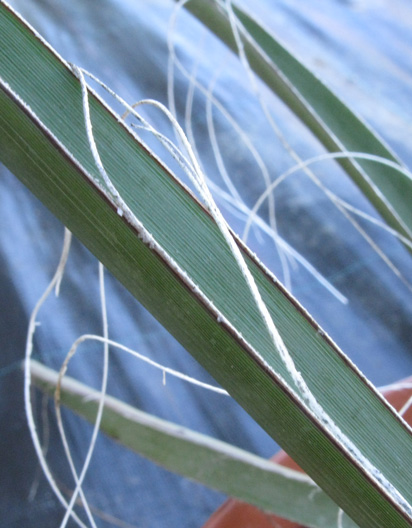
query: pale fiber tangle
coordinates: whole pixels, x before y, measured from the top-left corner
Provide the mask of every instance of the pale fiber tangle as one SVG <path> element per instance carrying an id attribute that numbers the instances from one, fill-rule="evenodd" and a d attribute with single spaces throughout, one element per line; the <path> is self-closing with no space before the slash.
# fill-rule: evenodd
<path id="1" fill-rule="evenodd" d="M 80 477 L 77 481 L 76 491 L 81 494 L 82 493 L 81 486 L 82 477 Z M 69 512 L 70 504 L 69 506 L 68 504 L 67 509 L 68 507 L 67 512 Z M 88 468 L 87 467 L 86 464 L 84 467 Z M 60 278 L 59 279 L 57 282 L 59 282 Z M 61 276 L 62 275 L 58 276 L 61 277 Z M 91 450 L 88 451 L 91 452 Z M 97 153 L 97 148 L 96 151 Z M 73 514 L 72 511 L 71 513 Z M 114 194 L 115 196 L 115 193 Z M 85 504 L 85 501 L 84 502 Z"/>
<path id="2" fill-rule="evenodd" d="M 227 225 L 215 203 L 205 182 L 201 170 L 183 131 L 172 115 L 162 104 L 152 100 L 145 100 L 138 104 L 150 104 L 162 110 L 174 126 L 185 148 L 192 165 L 190 170 L 183 166 L 189 177 L 205 202 L 207 208 L 214 218 L 225 239 L 229 246 L 250 289 L 276 347 L 280 352 L 283 360 L 298 388 L 303 389 L 303 393 L 310 400 L 314 400 L 301 376 L 296 370 L 293 361 L 285 347 L 281 338 L 261 297 L 253 278 Z M 109 180 L 108 188 L 113 190 L 112 195 L 114 199 L 118 201 L 117 205 L 124 211 L 133 215 L 112 184 L 101 162 L 94 140 L 90 119 L 90 113 L 88 109 L 87 88 L 82 72 L 77 66 L 72 67 L 81 82 L 82 87 L 85 121 L 88 139 L 91 144 L 91 151 L 96 158 L 96 165 L 104 181 Z M 140 121 L 144 121 L 130 106 L 123 102 L 130 113 L 134 114 Z M 255 353 L 267 367 L 272 370 L 265 360 L 256 352 Z M 138 223 L 140 229 L 144 228 L 138 220 L 132 217 L 133 223 Z M 149 244 L 157 244 L 150 234 Z M 228 323 L 222 314 L 218 314 L 223 322 Z M 161 135 L 156 132 L 156 136 L 161 140 Z M 166 142 L 165 147 L 171 147 Z M 149 129 L 153 128 L 144 123 Z"/>
<path id="3" fill-rule="evenodd" d="M 26 348 L 25 381 L 26 413 L 33 442 L 42 468 L 53 490 L 65 509 L 65 514 L 60 527 L 64 527 L 71 515 L 78 525 L 84 527 L 72 509 L 77 500 L 77 496 L 81 495 L 81 502 L 87 513 L 88 519 L 92 526 L 96 527 L 89 505 L 82 489 L 82 484 L 92 457 L 100 425 L 106 391 L 108 371 L 108 346 L 116 347 L 129 353 L 138 359 L 143 360 L 164 373 L 209 390 L 222 394 L 227 395 L 227 391 L 200 381 L 157 363 L 146 357 L 108 338 L 108 329 L 103 270 L 101 263 L 99 263 L 99 278 L 103 328 L 103 336 L 91 335 L 85 335 L 78 338 L 72 346 L 66 357 L 59 373 L 59 381 L 56 389 L 55 402 L 59 430 L 62 440 L 64 449 L 76 486 L 69 503 L 62 495 L 58 486 L 54 479 L 47 463 L 44 450 L 41 446 L 33 416 L 30 387 L 31 385 L 30 362 L 33 345 L 34 330 L 38 324 L 36 320 L 40 309 L 54 288 L 57 296 L 58 294 L 68 255 L 71 235 L 69 231 L 65 229 L 65 237 L 62 256 L 54 277 L 34 309 L 30 321 Z M 98 413 L 96 418 L 90 443 L 80 476 L 76 472 L 65 433 L 60 411 L 60 391 L 61 381 L 67 369 L 69 361 L 75 354 L 79 345 L 87 340 L 95 340 L 104 344 L 104 357 L 102 386 L 99 395 Z"/>
<path id="4" fill-rule="evenodd" d="M 296 164 L 322 191 L 334 205 L 339 210 L 390 269 L 408 288 L 412 290 L 412 286 L 403 276 L 399 270 L 375 242 L 372 238 L 350 214 L 349 211 L 368 220 L 372 217 L 363 213 L 340 199 L 324 185 L 309 167 L 311 165 L 305 162 L 290 145 L 285 138 L 280 129 L 276 124 L 262 95 L 260 90 L 254 73 L 248 61 L 240 33 L 257 49 L 261 49 L 259 46 L 239 21 L 234 14 L 230 0 L 224 0 L 224 4 L 227 11 L 230 23 L 237 47 L 240 60 L 251 82 L 252 88 L 272 129 Z M 397 216 L 391 205 L 372 181 L 368 179 L 368 181 L 375 194 L 378 195 L 391 211 Z M 271 187 L 271 192 L 269 192 L 270 183 L 264 193 L 269 203 L 269 208 L 273 198 L 273 193 L 276 186 Z M 377 225 L 393 233 L 397 232 L 378 220 L 372 219 L 371 221 Z M 340 143 L 339 139 L 334 136 L 335 142 L 341 146 L 341 150 L 349 159 L 353 159 Z M 391 162 L 391 167 L 396 166 L 397 170 L 401 165 Z M 243 238 L 246 242 L 248 229 L 245 228 L 245 233 Z M 410 174 L 409 170 L 405 169 L 406 174 Z M 282 176 L 280 176 L 278 181 L 282 181 Z M 406 226 L 403 227 L 410 233 Z M 220 5 L 224 6 L 222 0 Z M 253 220 L 253 215 L 251 212 L 251 217 Z"/>
<path id="5" fill-rule="evenodd" d="M 409 170 L 390 160 L 379 156 L 357 152 L 335 152 L 333 153 L 327 153 L 308 159 L 297 164 L 286 171 L 272 182 L 270 186 L 264 191 L 256 202 L 252 209 L 244 230 L 243 238 L 247 239 L 250 228 L 259 209 L 270 194 L 273 193 L 277 186 L 289 177 L 308 166 L 319 162 L 334 159 L 362 159 L 382 164 L 388 166 L 405 175 L 409 178 L 412 178 L 412 174 Z M 412 244 L 411 240 L 402 235 L 382 222 L 376 219 L 354 207 L 339 198 L 325 187 L 324 191 L 342 212 L 349 211 L 362 217 L 370 222 L 387 231 L 406 245 L 412 248 Z M 412 286 L 386 255 L 373 241 L 365 232 L 363 236 L 368 239 L 371 246 L 396 276 L 412 291 Z M 344 215 L 350 220 L 349 212 Z"/>
<path id="6" fill-rule="evenodd" d="M 62 367 L 60 374 L 60 380 L 66 370 L 69 359 L 75 352 L 79 343 L 86 339 L 86 338 L 100 340 L 105 343 L 105 363 L 100 402 L 99 403 L 99 413 L 94 428 L 92 438 L 80 477 L 77 474 L 71 456 L 60 414 L 59 392 L 60 382 L 56 394 L 56 407 L 58 415 L 58 422 L 67 458 L 69 462 L 76 484 L 76 488 L 70 502 L 66 507 L 66 512 L 60 528 L 65 527 L 69 518 L 73 514 L 72 509 L 80 492 L 83 503 L 88 511 L 89 519 L 93 527 L 95 525 L 82 490 L 82 483 L 88 467 L 93 451 L 100 422 L 102 412 L 107 381 L 107 356 L 108 352 L 107 347 L 108 344 L 118 345 L 107 338 L 107 320 L 104 296 L 102 292 L 102 310 L 104 325 L 104 339 L 97 336 L 84 336 L 78 339 L 75 345 L 69 353 Z M 118 208 L 123 212 L 126 208 L 123 204 L 119 195 L 109 179 L 100 160 L 96 146 L 93 140 L 91 148 L 93 155 L 98 158 L 96 164 L 113 197 L 119 200 Z M 100 269 L 101 291 L 104 292 L 102 267 Z M 164 140 L 168 139 L 158 134 L 159 139 L 162 139 L 170 149 L 172 145 Z M 84 88 L 84 82 L 82 85 L 84 102 L 87 99 L 87 92 Z M 90 122 L 90 116 L 89 111 L 85 111 L 85 116 L 86 122 Z M 165 372 L 174 373 L 171 369 L 159 366 Z M 74 68 L 77 75 L 81 77 L 81 72 Z M 91 125 L 89 131 L 89 139 L 91 130 Z M 180 378 L 185 378 L 182 374 Z M 192 380 L 192 382 L 201 383 Z M 156 104 L 154 102 L 149 103 Z"/>
<path id="7" fill-rule="evenodd" d="M 212 108 L 216 108 L 238 135 L 240 140 L 245 146 L 256 163 L 258 169 L 267 187 L 271 181 L 268 169 L 264 161 L 248 136 L 227 110 L 213 95 L 213 86 L 219 73 L 217 69 L 215 77 L 206 88 L 196 79 L 193 72 L 189 73 L 177 57 L 172 38 L 175 29 L 177 14 L 180 9 L 188 0 L 177 2 L 174 14 L 171 18 L 168 34 L 169 55 L 168 78 L 168 104 L 172 113 L 176 118 L 176 108 L 174 94 L 174 65 L 189 80 L 185 119 L 188 137 L 194 151 L 196 154 L 196 144 L 188 114 L 191 109 L 191 102 L 195 86 L 206 98 L 206 117 L 211 143 L 215 158 L 223 180 L 228 188 L 229 194 L 224 191 L 217 185 L 205 176 L 208 184 L 218 198 L 222 198 L 226 207 L 231 207 L 232 212 L 238 210 L 246 221 L 251 211 L 241 198 L 225 168 L 219 145 L 215 138 Z M 280 257 L 286 286 L 291 292 L 292 288 L 288 263 L 283 257 L 291 259 L 293 264 L 297 261 L 324 287 L 341 302 L 345 304 L 349 301 L 300 254 L 278 235 L 276 228 L 276 222 L 273 203 L 269 194 L 269 226 L 259 217 L 254 217 L 253 221 L 256 226 L 272 238 Z M 288 152 L 294 155 L 294 159 L 299 159 L 277 127 L 276 133 Z M 276 126 L 271 118 L 271 128 Z M 193 71 L 197 69 L 196 63 Z"/>
<path id="8" fill-rule="evenodd" d="M 296 396 L 303 399 L 314 418 L 319 421 L 350 455 L 358 461 L 368 472 L 374 480 L 376 485 L 388 494 L 412 516 L 412 507 L 400 493 L 372 463 L 363 454 L 341 430 L 333 420 L 324 410 L 311 392 L 301 374 L 296 368 L 292 358 L 285 345 L 279 333 L 261 296 L 256 284 L 230 231 L 208 188 L 203 174 L 183 131 L 169 110 L 160 103 L 152 100 L 146 100 L 140 103 L 150 104 L 161 110 L 173 125 L 186 151 L 192 167 L 186 170 L 187 174 L 198 191 L 215 221 L 235 259 L 249 289 L 275 347 L 297 390 Z M 109 180 L 108 188 L 114 190 L 112 195 L 117 207 L 127 214 L 129 221 L 144 233 L 142 237 L 144 242 L 157 251 L 162 251 L 163 256 L 168 259 L 170 264 L 178 268 L 178 264 L 172 260 L 133 214 L 120 196 L 110 180 L 101 162 L 94 140 L 88 107 L 87 86 L 81 70 L 76 67 L 72 68 L 80 80 L 82 87 L 85 124 L 92 153 L 96 158 L 96 165 L 104 181 Z M 276 376 L 280 377 L 258 352 L 254 352 L 264 366 Z M 227 325 L 231 326 L 224 316 L 218 312 L 217 316 Z M 124 104 L 128 111 L 136 115 L 135 111 L 130 105 Z M 193 288 L 199 296 L 203 294 L 195 284 Z M 183 273 L 182 278 L 187 280 L 187 275 Z M 137 114 L 137 118 L 142 121 L 142 117 Z M 157 132 L 156 137 L 161 138 Z"/>
<path id="9" fill-rule="evenodd" d="M 30 362 L 33 349 L 33 339 L 37 324 L 37 316 L 41 307 L 51 292 L 56 288 L 56 293 L 58 293 L 62 276 L 69 252 L 71 236 L 69 232 L 65 230 L 65 235 L 62 253 L 58 267 L 51 281 L 37 303 L 30 317 L 26 342 L 24 377 L 24 395 L 26 416 L 33 443 L 39 462 L 46 477 L 50 485 L 56 496 L 64 508 L 68 508 L 68 503 L 62 494 L 50 470 L 44 455 L 37 431 L 36 425 L 34 419 L 31 401 L 31 385 Z M 77 524 L 82 528 L 87 528 L 85 524 L 80 520 L 73 511 L 72 515 Z"/>
<path id="10" fill-rule="evenodd" d="M 241 24 L 236 20 L 232 10 L 226 3 L 232 27 L 239 50 L 239 57 L 246 72 L 265 115 L 276 135 L 282 143 L 285 149 L 296 162 L 295 166 L 288 170 L 286 174 L 293 173 L 298 169 L 304 171 L 313 182 L 345 217 L 398 278 L 411 290 L 412 287 L 392 261 L 387 256 L 350 213 L 361 217 L 387 231 L 401 240 L 407 245 L 411 245 L 410 241 L 385 224 L 345 202 L 328 189 L 312 171 L 308 166 L 312 165 L 303 160 L 291 147 L 274 121 L 271 115 L 247 60 L 239 32 L 242 31 L 245 37 L 251 40 Z M 212 87 L 217 77 L 211 81 L 208 90 L 201 86 L 177 59 L 172 40 L 172 35 L 176 23 L 177 11 L 187 0 L 178 3 L 175 14 L 171 19 L 168 38 L 169 49 L 168 95 L 170 108 L 175 109 L 173 82 L 173 68 L 175 64 L 188 79 L 191 87 L 195 86 L 205 95 L 207 104 L 207 119 L 209 132 L 217 163 L 223 178 L 230 190 L 233 185 L 225 169 L 219 146 L 215 138 L 213 120 L 210 114 L 212 103 L 235 129 L 253 156 L 266 182 L 268 174 L 267 168 L 247 136 L 223 107 L 212 95 Z M 271 231 L 255 213 L 255 208 L 250 209 L 231 191 L 232 197 L 211 182 L 207 182 L 217 195 L 221 197 L 248 216 L 242 238 L 246 243 L 251 225 L 257 225 L 272 237 L 277 248 L 281 246 L 285 250 L 278 253 L 289 255 L 293 249 L 286 246 L 284 241 L 277 235 L 274 221 L 270 219 Z M 347 299 L 323 278 L 309 263 L 300 261 L 305 266 L 340 302 L 347 303 Z M 273 182 L 266 185 L 266 191 L 262 194 L 269 202 L 270 217 L 272 213 L 272 195 L 276 188 L 285 178 L 283 174 Z M 291 288 L 287 263 L 281 259 L 285 278 Z M 192 144 L 195 148 L 195 141 L 190 127 L 188 127 L 189 136 Z M 380 195 L 379 191 L 373 183 L 369 182 L 375 193 Z M 343 156 L 353 159 L 348 152 L 343 151 Z M 402 172 L 409 173 L 407 169 L 402 168 Z M 400 165 L 393 164 L 398 170 Z M 382 157 L 382 162 L 389 161 Z"/>
<path id="11" fill-rule="evenodd" d="M 95 524 L 82 489 L 81 485 L 91 459 L 98 430 L 104 403 L 104 396 L 107 379 L 107 365 L 104 369 L 104 375 L 102 385 L 102 396 L 99 406 L 99 413 L 93 431 L 93 436 L 80 477 L 77 476 L 71 457 L 69 447 L 66 440 L 62 423 L 58 411 L 58 422 L 65 450 L 76 484 L 76 489 L 69 504 L 62 495 L 49 469 L 41 448 L 34 422 L 29 395 L 26 399 L 26 409 L 29 425 L 38 456 L 45 474 L 53 490 L 56 494 L 62 504 L 66 509 L 66 513 L 61 525 L 62 528 L 67 524 L 67 521 L 71 515 L 79 526 L 84 526 L 72 510 L 78 494 L 80 494 L 90 522 L 94 528 Z M 98 153 L 94 140 L 92 140 L 90 146 L 99 171 L 110 192 L 117 203 L 119 215 L 126 214 L 129 218 L 133 215 L 123 201 L 106 173 Z M 90 123 L 90 114 L 87 99 L 87 89 L 83 78 L 82 88 L 86 123 Z M 29 331 L 28 344 L 26 354 L 26 374 L 29 370 L 29 362 L 33 345 L 32 342 L 33 332 L 29 326 Z M 143 240 L 153 247 L 156 243 L 143 227 L 140 231 Z M 32 315 L 34 322 L 38 311 L 52 288 L 43 296 Z M 25 392 L 29 394 L 30 382 L 30 376 L 29 372 L 26 376 Z M 56 281 L 59 286 L 60 283 L 62 271 L 58 271 Z M 75 73 L 82 78 L 82 73 L 77 67 L 73 66 Z M 89 137 L 93 138 L 90 125 Z M 106 336 L 105 348 L 109 344 Z M 134 217 L 134 224 L 139 223 Z M 104 322 L 104 328 L 107 328 Z M 105 321 L 105 314 L 103 318 Z"/>
<path id="12" fill-rule="evenodd" d="M 232 0 L 213 0 L 223 10 L 227 12 L 233 28 L 233 20 L 235 23 L 236 31 L 239 36 L 239 32 L 241 32 L 243 36 L 258 53 L 268 61 L 270 60 L 259 45 L 243 26 L 241 22 L 234 16 L 232 6 Z M 412 234 L 408 226 L 404 223 L 385 196 L 381 192 L 379 188 L 374 183 L 364 171 L 363 173 L 363 177 L 368 183 L 375 193 L 387 207 L 409 235 L 412 239 Z M 336 145 L 337 145 L 341 152 L 345 152 L 346 150 L 344 146 L 336 135 L 330 131 L 328 132 Z M 283 79 L 290 87 L 293 91 L 293 86 L 287 79 Z M 275 70 L 279 71 L 276 65 L 272 62 L 270 63 Z M 250 70 L 249 65 L 246 60 L 246 68 Z M 243 42 L 239 39 L 242 49 L 243 51 Z M 264 23 L 260 22 L 258 23 L 264 28 Z M 246 59 L 244 52 L 242 57 Z M 306 166 L 302 168 L 306 170 Z"/>

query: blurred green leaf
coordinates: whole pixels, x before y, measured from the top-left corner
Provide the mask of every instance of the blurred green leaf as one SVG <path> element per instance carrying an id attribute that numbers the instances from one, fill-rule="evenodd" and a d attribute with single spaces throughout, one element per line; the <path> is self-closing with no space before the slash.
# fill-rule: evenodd
<path id="1" fill-rule="evenodd" d="M 171 471 L 177 473 L 241 500 L 255 505 L 266 511 L 272 511 L 285 518 L 316 528 L 327 528 L 333 525 L 338 515 L 338 508 L 306 475 L 283 467 L 233 446 L 145 413 L 112 397 L 106 395 L 101 430 L 120 443 Z M 61 403 L 93 423 L 96 417 L 99 399 L 99 392 L 67 376 L 62 381 L 60 396 Z M 32 360 L 31 369 L 33 384 L 53 396 L 57 385 L 58 373 Z M 345 527 L 355 526 L 352 522 L 346 521 Z"/>
<path id="2" fill-rule="evenodd" d="M 309 70 L 271 33 L 259 22 L 233 3 L 233 11 L 245 31 L 240 33 L 246 56 L 252 69 L 290 108 L 308 127 L 330 152 L 355 152 L 377 156 L 402 165 L 392 151 L 363 120 L 349 109 L 330 89 Z M 412 235 L 412 179 L 390 166 L 381 164 L 371 160 L 346 158 L 337 160 L 389 225 L 410 240 Z M 231 27 L 227 10 L 219 0 L 191 0 L 184 5 L 237 54 L 238 48 Z"/>

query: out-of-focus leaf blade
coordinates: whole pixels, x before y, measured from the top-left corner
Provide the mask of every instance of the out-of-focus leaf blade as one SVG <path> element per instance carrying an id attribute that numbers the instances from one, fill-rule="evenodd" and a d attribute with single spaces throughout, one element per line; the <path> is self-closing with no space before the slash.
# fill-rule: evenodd
<path id="1" fill-rule="evenodd" d="M 309 128 L 330 152 L 345 151 L 375 155 L 400 164 L 393 152 L 362 119 L 353 112 L 323 83 L 309 70 L 271 33 L 252 17 L 233 3 L 233 11 L 245 29 L 250 38 L 243 38 L 245 52 L 251 68 L 291 109 Z M 392 167 L 380 164 L 370 160 L 345 158 L 338 161 L 390 226 L 410 239 L 412 231 L 412 180 Z M 226 11 L 219 0 L 191 0 L 184 5 L 236 53 L 237 47 Z"/>
<path id="2" fill-rule="evenodd" d="M 306 476 L 298 472 L 290 470 L 238 448 L 143 412 L 112 397 L 106 395 L 104 411 L 101 424 L 101 430 L 123 445 L 159 464 L 167 469 L 237 498 L 255 505 L 266 511 L 272 511 L 285 518 L 315 528 L 330 528 L 338 517 L 338 507 Z M 62 382 L 60 394 L 61 403 L 93 423 L 96 417 L 99 398 L 99 392 L 69 377 L 65 377 Z M 57 385 L 58 373 L 35 361 L 31 361 L 31 371 L 33 383 L 48 394 L 53 395 Z M 347 528 L 356 526 L 348 519 L 346 523 Z"/>

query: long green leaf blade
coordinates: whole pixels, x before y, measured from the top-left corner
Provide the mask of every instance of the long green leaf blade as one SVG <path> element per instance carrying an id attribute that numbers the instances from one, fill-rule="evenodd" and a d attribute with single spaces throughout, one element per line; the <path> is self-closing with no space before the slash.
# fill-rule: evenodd
<path id="1" fill-rule="evenodd" d="M 126 219 L 117 213 L 117 207 L 104 191 L 87 144 L 84 126 L 79 82 L 68 67 L 1 2 L 0 7 L 0 28 L 3 44 L 0 48 L 0 147 L 1 159 L 159 320 L 337 503 L 362 527 L 412 526 L 410 510 L 390 495 L 348 450 L 344 449 L 298 398 L 288 374 L 269 337 L 231 253 L 212 219 L 184 188 L 168 173 L 96 97 L 89 98 L 94 134 L 105 166 L 115 185 L 137 216 L 163 248 L 163 253 L 145 243 Z M 411 503 L 412 495 L 408 465 L 412 452 L 411 433 L 381 398 L 297 303 L 245 248 L 241 248 L 276 325 L 314 396 L 343 432 L 387 480 Z M 170 255 L 186 273 L 180 275 L 164 255 Z M 219 322 L 221 313 L 231 324 Z"/>

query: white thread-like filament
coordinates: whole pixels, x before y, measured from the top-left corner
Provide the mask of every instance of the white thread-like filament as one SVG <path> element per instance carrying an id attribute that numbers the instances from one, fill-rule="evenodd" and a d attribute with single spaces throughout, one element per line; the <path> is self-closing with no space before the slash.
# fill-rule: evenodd
<path id="1" fill-rule="evenodd" d="M 337 528 L 343 528 L 343 522 L 344 512 L 343 510 L 339 508 L 338 512 L 337 523 Z"/>
<path id="2" fill-rule="evenodd" d="M 67 368 L 67 364 L 65 361 L 60 371 L 55 393 L 55 403 L 58 427 L 67 459 L 74 479 L 76 484 L 75 488 L 61 524 L 59 528 L 65 528 L 69 519 L 78 495 L 82 490 L 82 485 L 91 461 L 97 438 L 104 408 L 104 397 L 106 393 L 108 376 L 109 362 L 108 328 L 106 300 L 104 282 L 104 266 L 99 262 L 99 285 L 102 317 L 103 335 L 103 372 L 101 388 L 97 413 L 91 439 L 80 476 L 78 476 L 73 460 L 71 456 L 70 449 L 65 432 L 61 415 L 60 398 L 60 392 L 61 380 Z M 88 504 L 82 496 L 82 501 L 85 508 L 89 509 Z M 91 525 L 95 526 L 94 519 Z M 91 511 L 90 516 L 92 517 Z"/>
<path id="3" fill-rule="evenodd" d="M 61 280 L 67 260 L 69 252 L 71 239 L 71 233 L 66 229 L 61 257 L 54 276 L 34 308 L 29 321 L 26 343 L 24 370 L 24 395 L 26 416 L 32 440 L 39 462 L 48 481 L 57 498 L 64 508 L 68 508 L 68 503 L 62 494 L 51 472 L 44 455 L 35 424 L 31 399 L 31 384 L 30 361 L 33 350 L 33 340 L 35 331 L 37 324 L 36 320 L 40 309 L 52 291 Z M 82 528 L 88 528 L 79 518 L 74 512 L 72 513 L 74 521 Z"/>
<path id="4" fill-rule="evenodd" d="M 244 230 L 243 238 L 247 239 L 250 228 L 259 209 L 267 198 L 274 190 L 277 186 L 297 172 L 312 164 L 323 161 L 333 159 L 363 159 L 386 165 L 411 178 L 411 174 L 409 170 L 385 158 L 379 156 L 357 152 L 335 152 L 333 153 L 327 153 L 310 158 L 295 165 L 286 171 L 281 175 L 264 191 L 256 202 L 252 209 Z M 373 219 L 368 215 L 351 206 L 337 197 L 330 191 L 323 186 L 318 179 L 319 185 L 348 220 L 356 224 L 356 228 L 368 242 L 374 250 L 398 278 L 410 289 L 412 289 L 412 285 L 406 280 L 399 270 L 351 216 L 344 210 L 346 209 L 370 221 L 389 232 L 410 247 L 412 247 L 412 242 L 389 226 L 384 227 L 383 223 Z"/>
<path id="5" fill-rule="evenodd" d="M 90 334 L 84 334 L 76 339 L 72 345 L 65 359 L 60 371 L 58 386 L 60 386 L 63 377 L 67 369 L 69 362 L 76 353 L 79 346 L 86 341 L 97 341 L 111 346 L 127 353 L 159 370 L 163 373 L 208 390 L 223 395 L 228 395 L 227 391 L 221 388 L 201 381 L 185 374 L 181 372 L 165 366 L 134 350 L 113 340 L 98 335 Z"/>

